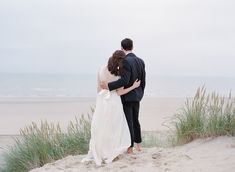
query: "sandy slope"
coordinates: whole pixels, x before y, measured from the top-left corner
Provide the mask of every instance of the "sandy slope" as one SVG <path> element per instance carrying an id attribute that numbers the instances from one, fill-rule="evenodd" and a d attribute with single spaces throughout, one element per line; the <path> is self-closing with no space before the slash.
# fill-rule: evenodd
<path id="1" fill-rule="evenodd" d="M 44 167 L 32 170 L 31 172 L 48 172 L 65 171 L 69 172 L 84 171 L 97 171 L 95 172 L 108 171 L 115 172 L 122 171 L 131 172 L 129 171 L 138 172 L 166 172 L 170 171 L 175 172 L 233 172 L 235 168 L 235 138 L 223 137 L 213 139 L 209 139 L 197 140 L 191 143 L 185 145 L 172 148 L 154 148 L 144 149 L 142 152 L 136 153 L 133 155 L 122 155 L 112 163 L 101 167 L 96 167 L 94 163 L 88 163 L 84 164 L 80 163 L 81 159 L 85 156 L 69 156 L 63 159 L 50 164 L 45 165 Z"/>

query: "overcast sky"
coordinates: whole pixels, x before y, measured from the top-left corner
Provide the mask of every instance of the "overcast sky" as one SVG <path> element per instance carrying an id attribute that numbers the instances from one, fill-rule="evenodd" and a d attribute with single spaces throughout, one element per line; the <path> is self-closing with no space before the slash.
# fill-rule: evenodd
<path id="1" fill-rule="evenodd" d="M 134 41 L 134 50 L 136 55 L 144 59 L 146 64 L 148 74 L 167 75 L 235 76 L 235 0 L 115 0 L 0 0 L 0 72 L 21 73 L 88 73 L 95 74 L 101 65 L 105 64 L 108 58 L 114 50 L 120 49 L 120 41 L 126 37 L 131 37 Z"/>

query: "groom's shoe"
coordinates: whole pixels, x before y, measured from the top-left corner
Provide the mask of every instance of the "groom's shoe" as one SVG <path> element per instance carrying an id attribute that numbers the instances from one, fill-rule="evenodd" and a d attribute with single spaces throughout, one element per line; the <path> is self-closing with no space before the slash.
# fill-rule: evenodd
<path id="1" fill-rule="evenodd" d="M 133 147 L 129 147 L 127 150 L 127 154 L 133 154 Z"/>

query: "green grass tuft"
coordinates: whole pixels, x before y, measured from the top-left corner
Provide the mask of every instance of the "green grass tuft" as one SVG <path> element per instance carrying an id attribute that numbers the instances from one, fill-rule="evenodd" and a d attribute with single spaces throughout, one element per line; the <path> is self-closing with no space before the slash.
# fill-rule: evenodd
<path id="1" fill-rule="evenodd" d="M 87 153 L 90 139 L 91 115 L 87 114 L 86 118 L 83 114 L 79 120 L 76 117 L 74 122 L 70 121 L 66 132 L 62 132 L 60 125 L 49 124 L 47 121 L 42 121 L 40 125 L 33 123 L 30 126 L 26 127 L 20 131 L 20 137 L 15 138 L 15 146 L 9 147 L 4 156 L 5 163 L 4 166 L 1 170 L 4 172 L 25 172 L 35 168 L 40 167 L 47 163 L 60 159 L 68 155 L 82 154 Z M 158 146 L 163 147 L 168 147 L 173 145 L 186 143 L 198 138 L 213 137 L 224 135 L 235 136 L 235 100 L 230 93 L 228 97 L 223 97 L 216 93 L 206 94 L 206 89 L 203 87 L 198 89 L 193 99 L 187 99 L 187 100 L 179 113 L 175 117 L 173 121 L 173 129 L 165 132 L 143 132 L 143 140 L 142 145 L 145 147 L 154 147 Z"/>
<path id="2" fill-rule="evenodd" d="M 195 96 L 192 100 L 188 99 L 187 100 L 184 106 L 181 110 L 176 116 L 174 121 L 175 133 L 175 140 L 177 144 L 186 143 L 198 138 L 209 137 L 214 137 L 224 135 L 235 136 L 235 100 L 230 93 L 228 97 L 221 96 L 214 92 L 210 94 L 206 95 L 206 89 L 203 87 L 198 89 Z"/>
<path id="3" fill-rule="evenodd" d="M 20 130 L 20 137 L 15 139 L 15 146 L 9 147 L 7 151 L 4 155 L 4 166 L 2 170 L 4 172 L 25 172 L 35 168 L 40 167 L 47 163 L 60 159 L 68 155 L 82 154 L 87 152 L 90 138 L 90 130 L 91 118 L 89 114 L 86 118 L 83 114 L 79 120 L 75 117 L 75 122 L 70 122 L 67 129 L 67 132 L 62 132 L 60 125 L 49 124 L 47 121 L 41 121 L 40 126 L 33 122 L 31 125 Z"/>

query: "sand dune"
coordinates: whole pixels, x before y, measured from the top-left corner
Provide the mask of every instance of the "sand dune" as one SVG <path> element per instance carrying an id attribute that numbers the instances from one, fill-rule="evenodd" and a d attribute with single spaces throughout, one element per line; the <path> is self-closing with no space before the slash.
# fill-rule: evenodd
<path id="1" fill-rule="evenodd" d="M 40 168 L 32 170 L 31 172 L 57 172 L 64 171 L 73 172 L 82 171 L 84 172 L 89 171 L 101 172 L 105 171 L 110 172 L 120 172 L 118 171 L 129 172 L 131 171 L 136 172 L 171 172 L 216 172 L 230 172 L 234 171 L 235 167 L 235 138 L 223 137 L 219 137 L 214 139 L 200 139 L 185 145 L 172 148 L 148 148 L 142 150 L 144 151 L 130 155 L 126 155 L 128 154 L 120 155 L 112 164 L 105 164 L 100 167 L 96 167 L 96 166 L 93 162 L 85 163 L 85 164 L 80 162 L 84 155 L 74 156 L 69 156 L 63 159 L 46 165 Z"/>

